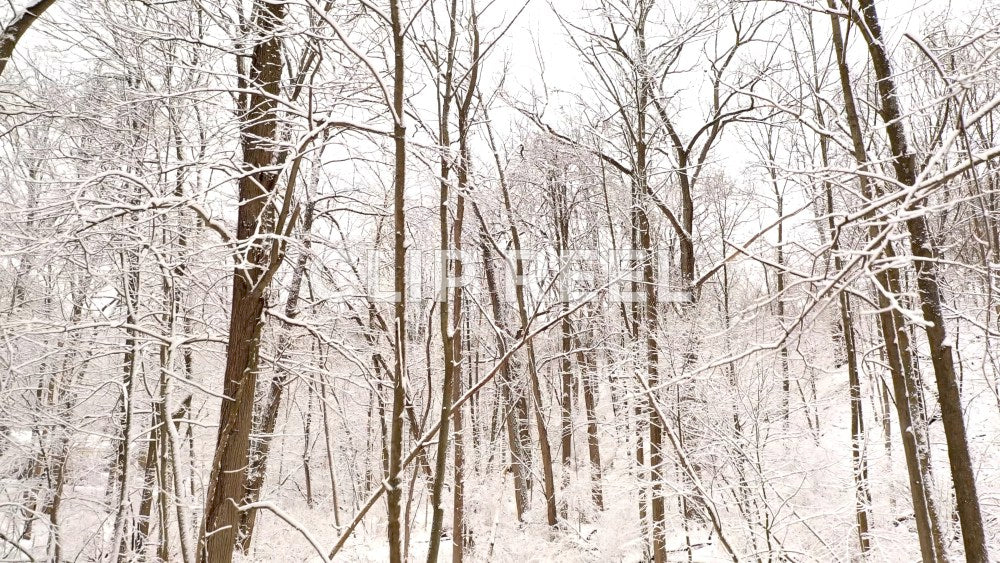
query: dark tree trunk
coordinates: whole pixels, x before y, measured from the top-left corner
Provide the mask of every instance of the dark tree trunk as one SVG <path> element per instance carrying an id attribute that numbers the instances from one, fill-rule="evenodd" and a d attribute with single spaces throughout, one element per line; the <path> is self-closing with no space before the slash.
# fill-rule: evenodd
<path id="1" fill-rule="evenodd" d="M 274 165 L 278 159 L 273 141 L 277 139 L 277 100 L 282 71 L 281 42 L 277 30 L 285 16 L 285 4 L 254 0 L 251 26 L 262 39 L 253 48 L 247 83 L 253 92 L 248 95 L 241 135 L 245 173 L 239 180 L 239 202 L 237 237 L 245 253 L 234 271 L 232 297 L 224 381 L 224 398 L 221 405 L 217 443 L 209 482 L 197 556 L 199 563 L 229 563 L 232 559 L 241 517 L 238 508 L 246 494 L 246 471 L 249 461 L 249 441 L 255 400 L 259 347 L 268 271 L 277 267 L 264 246 L 253 238 L 272 229 L 273 211 L 265 196 L 274 190 L 277 179 L 276 172 L 264 168 Z"/>
<path id="2" fill-rule="evenodd" d="M 394 148 L 393 216 L 394 280 L 395 303 L 394 308 L 394 347 L 392 419 L 387 472 L 388 488 L 388 535 L 390 563 L 402 563 L 403 534 L 401 529 L 402 491 L 401 481 L 403 440 L 404 382 L 406 375 L 406 298 L 405 233 L 406 143 L 406 130 L 404 121 L 405 85 L 405 40 L 401 10 L 399 0 L 390 0 L 391 33 L 393 49 L 393 106 L 394 124 L 393 128 Z"/>
<path id="3" fill-rule="evenodd" d="M 936 509 L 930 489 L 933 482 L 928 454 L 925 412 L 922 399 L 922 383 L 915 372 L 910 350 L 910 342 L 902 314 L 891 307 L 887 295 L 902 295 L 898 270 L 890 268 L 876 272 L 876 280 L 883 290 L 878 292 L 879 309 L 879 323 L 889 365 L 909 481 L 911 498 L 922 556 L 925 562 L 941 561 L 945 556 Z M 846 50 L 838 16 L 831 16 L 834 46 L 836 50 L 838 69 L 855 159 L 864 171 L 868 165 L 862 130 L 846 60 Z M 863 173 L 859 178 L 862 194 L 870 200 L 874 196 L 872 184 Z M 873 224 L 869 226 L 868 239 L 875 242 L 880 235 L 878 227 Z M 884 249 L 885 256 L 890 259 L 895 256 L 892 241 L 886 241 Z"/>
<path id="4" fill-rule="evenodd" d="M 942 421 L 945 431 L 950 465 L 967 561 L 988 562 L 988 555 L 972 460 L 969 450 L 959 388 L 956 378 L 952 346 L 947 339 L 945 321 L 942 311 L 942 296 L 938 281 L 935 251 L 926 215 L 922 213 L 908 213 L 906 224 L 909 234 L 922 313 L 927 324 L 925 328 L 936 380 Z M 881 103 L 881 113 L 893 158 L 892 163 L 897 180 L 905 186 L 915 186 L 918 172 L 915 155 L 910 151 L 902 114 L 896 94 L 896 88 L 880 25 L 873 0 L 860 0 L 859 5 L 862 22 L 857 23 L 867 27 L 866 41 L 876 77 Z M 911 205 L 917 206 L 926 201 L 922 199 Z"/>
<path id="5" fill-rule="evenodd" d="M 599 426 L 596 410 L 598 395 L 598 368 L 594 351 L 591 347 L 593 343 L 588 336 L 586 342 L 577 342 L 578 349 L 577 355 L 582 381 L 582 387 L 587 424 L 588 450 L 591 474 L 591 498 L 598 511 L 604 511 L 604 499 L 602 481 L 603 477 L 602 473 L 603 467 L 600 449 Z"/>
<path id="6" fill-rule="evenodd" d="M 259 501 L 266 477 L 269 455 L 285 388 L 287 386 L 290 374 L 280 363 L 289 345 L 289 338 L 283 334 L 279 339 L 278 347 L 279 355 L 275 374 L 269 383 L 268 401 L 257 419 L 258 423 L 250 443 L 249 466 L 247 473 L 246 494 L 241 504 L 251 504 Z M 284 308 L 284 315 L 291 320 L 297 316 L 302 283 L 308 263 L 311 246 L 310 235 L 312 228 L 314 206 L 312 202 L 308 202 L 305 207 L 302 230 L 303 234 L 302 250 L 296 260 Z M 251 546 L 258 510 L 252 509 L 241 513 L 238 541 L 240 550 L 244 553 L 248 553 Z"/>

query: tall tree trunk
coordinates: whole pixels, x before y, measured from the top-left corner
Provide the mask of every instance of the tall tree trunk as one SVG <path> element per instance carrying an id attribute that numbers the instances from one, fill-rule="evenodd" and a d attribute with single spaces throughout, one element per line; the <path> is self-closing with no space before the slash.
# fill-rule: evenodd
<path id="1" fill-rule="evenodd" d="M 402 493 L 401 480 L 403 439 L 404 379 L 406 375 L 406 309 L 405 220 L 406 154 L 406 131 L 404 119 L 405 87 L 405 40 L 402 17 L 399 0 L 390 0 L 390 12 L 393 49 L 393 108 L 394 124 L 393 131 L 395 160 L 394 165 L 393 223 L 394 235 L 394 290 L 395 294 L 394 315 L 394 348 L 392 418 L 387 477 L 388 487 L 388 536 L 390 556 L 390 563 L 402 563 L 402 544 L 403 540 L 401 526 Z"/>
<path id="2" fill-rule="evenodd" d="M 311 440 L 311 430 L 312 414 L 314 395 L 314 390 L 311 383 L 307 383 L 307 402 L 303 425 L 303 449 L 302 460 L 306 493 L 307 506 L 311 508 L 314 506 L 312 488 L 311 469 L 310 465 L 312 445 Z"/>
<path id="3" fill-rule="evenodd" d="M 128 482 L 130 474 L 130 462 L 132 455 L 131 439 L 133 416 L 135 380 L 138 376 L 142 360 L 136 329 L 127 327 L 126 332 L 124 367 L 124 377 L 120 401 L 118 439 L 113 467 L 114 471 L 112 484 L 109 488 L 115 498 L 116 514 L 113 541 L 117 549 L 116 556 L 120 561 L 124 561 L 128 553 L 126 542 L 127 510 L 131 505 L 128 493 Z M 123 302 L 126 308 L 126 323 L 131 327 L 136 326 L 139 301 L 139 258 L 136 250 L 125 253 L 122 257 L 122 264 L 125 275 L 123 282 Z"/>
<path id="4" fill-rule="evenodd" d="M 521 371 L 516 368 L 525 365 L 529 373 L 529 381 L 533 379 L 533 362 L 520 363 L 515 355 L 504 366 L 511 375 L 511 394 L 516 396 L 515 409 L 518 430 L 517 435 L 519 454 L 518 461 L 524 485 L 524 510 L 527 510 L 529 495 L 533 486 L 532 471 L 532 444 L 528 411 L 530 390 L 524 389 L 523 385 L 516 384 L 515 376 Z M 508 223 L 512 246 L 516 257 L 520 256 L 521 248 L 517 228 L 514 222 L 506 176 L 493 134 L 491 123 L 486 109 L 484 108 L 484 122 L 489 146 L 494 158 Z M 514 269 L 518 319 L 527 317 L 522 306 L 523 295 L 518 295 L 518 281 L 523 273 L 523 268 L 519 259 L 515 259 Z M 529 342 L 526 347 L 526 355 L 533 358 L 533 343 Z M 481 225 L 485 230 L 485 224 L 480 216 Z M 520 329 L 523 333 L 523 324 Z M 513 335 L 514 331 L 508 331 Z"/>
<path id="5" fill-rule="evenodd" d="M 889 364 L 901 437 L 904 449 L 912 503 L 922 557 L 925 562 L 944 560 L 945 555 L 939 521 L 931 489 L 933 482 L 930 463 L 925 412 L 922 399 L 922 383 L 914 370 L 909 339 L 902 314 L 890 304 L 887 295 L 902 295 L 898 270 L 890 268 L 878 271 L 875 276 L 882 290 L 878 292 L 879 311 L 879 325 Z M 831 16 L 833 41 L 836 52 L 839 77 L 855 158 L 863 172 L 858 176 L 862 194 L 869 200 L 874 197 L 872 184 L 865 174 L 868 165 L 862 129 L 846 59 L 846 50 L 838 16 Z M 868 235 L 870 241 L 878 241 L 880 234 L 877 225 L 870 224 Z M 883 253 L 891 260 L 895 255 L 892 242 L 886 240 Z"/>
<path id="6" fill-rule="evenodd" d="M 290 373 L 281 363 L 287 351 L 290 339 L 286 333 L 282 333 L 278 343 L 279 357 L 275 368 L 277 372 L 269 383 L 269 399 L 258 418 L 259 422 L 254 430 L 255 438 L 251 439 L 251 449 L 247 474 L 246 492 L 241 504 L 246 505 L 259 501 L 266 477 L 269 455 L 285 388 L 288 384 Z M 302 248 L 294 266 L 283 313 L 289 319 L 294 319 L 299 313 L 298 303 L 300 299 L 302 285 L 311 250 L 311 235 L 314 212 L 314 204 L 312 200 L 305 203 L 302 231 L 303 235 Z M 238 540 L 240 550 L 244 553 L 248 553 L 251 546 L 258 510 L 252 509 L 241 513 Z M 293 329 L 289 325 L 286 330 Z"/>
<path id="7" fill-rule="evenodd" d="M 641 398 L 636 398 L 632 410 L 635 427 L 633 437 L 635 441 L 634 456 L 636 467 L 636 477 L 638 484 L 638 515 L 643 546 L 644 557 L 648 559 L 652 545 L 650 541 L 651 526 L 649 520 L 649 487 L 645 486 L 648 475 L 646 461 L 645 441 L 648 430 L 643 416 L 651 416 L 652 409 L 643 409 Z M 630 221 L 630 250 L 633 254 L 628 266 L 634 270 L 639 264 L 634 255 L 639 245 L 639 216 L 642 200 L 639 181 L 634 177 L 631 182 L 630 199 L 631 206 Z M 640 283 L 633 270 L 630 275 L 629 293 L 631 305 L 628 309 L 628 317 L 630 321 L 629 338 L 637 342 L 641 339 L 643 322 L 641 304 L 639 300 L 639 291 Z M 636 350 L 631 368 L 634 370 L 636 378 L 643 364 Z"/>
<path id="8" fill-rule="evenodd" d="M 277 99 L 283 66 L 281 40 L 277 31 L 285 16 L 285 3 L 256 0 L 252 3 L 251 28 L 260 41 L 253 47 L 247 84 L 252 90 L 243 109 L 241 139 L 245 172 L 239 181 L 239 201 L 237 239 L 246 248 L 240 264 L 234 269 L 229 331 L 224 379 L 224 398 L 221 405 L 217 441 L 208 488 L 197 556 L 199 563 L 231 563 L 240 522 L 239 506 L 246 494 L 246 470 L 249 460 L 249 440 L 253 416 L 266 285 L 277 266 L 278 257 L 272 257 L 260 241 L 253 240 L 261 233 L 273 231 L 273 207 L 267 196 L 274 190 L 279 175 L 271 168 L 279 161 L 274 142 L 278 139 Z"/>
<path id="9" fill-rule="evenodd" d="M 527 469 L 524 458 L 525 443 L 520 439 L 527 424 L 527 405 L 523 395 L 514 384 L 514 377 L 510 362 L 506 362 L 501 368 L 499 376 L 501 395 L 498 406 L 505 425 L 510 456 L 510 469 L 513 474 L 515 506 L 518 521 L 522 521 L 528 504 L 526 473 Z M 497 328 L 496 334 L 498 353 L 501 357 L 507 353 L 510 330 L 501 304 L 492 248 L 486 240 L 489 236 L 486 225 L 477 207 L 474 203 L 473 208 L 480 221 L 482 239 L 480 247 L 491 308 Z"/>
<path id="10" fill-rule="evenodd" d="M 452 168 L 450 131 L 451 107 L 454 96 L 453 75 L 457 33 L 457 0 L 451 0 L 449 11 L 449 35 L 444 68 L 440 68 L 441 61 L 436 61 L 443 84 L 439 83 L 438 117 L 440 151 L 439 223 L 440 279 L 436 298 L 438 310 L 443 359 L 442 398 L 434 480 L 432 484 L 431 497 L 432 522 L 430 532 L 427 563 L 435 563 L 438 557 L 444 517 L 443 492 L 447 469 L 447 457 L 451 435 L 450 430 L 457 366 L 454 356 L 456 351 L 450 313 L 450 285 L 452 271 L 456 261 L 452 255 L 450 224 L 450 173 Z M 453 529 L 453 539 L 458 532 Z"/>
<path id="11" fill-rule="evenodd" d="M 777 236 L 776 259 L 777 268 L 775 273 L 776 283 L 777 316 L 780 329 L 783 333 L 785 329 L 786 314 L 785 301 L 785 287 L 784 222 L 779 222 L 777 228 Z M 783 342 L 779 350 L 779 358 L 781 373 L 782 394 L 781 399 L 781 414 L 786 430 L 789 422 L 790 381 L 789 372 L 788 346 Z M 776 199 L 776 212 L 780 219 L 784 214 L 784 195 L 779 186 L 771 144 L 771 136 L 769 132 L 768 137 L 768 156 L 771 160 L 768 166 L 768 172 Z"/>
<path id="12" fill-rule="evenodd" d="M 470 113 L 478 78 L 479 62 L 479 40 L 474 1 L 471 2 L 473 43 L 471 55 L 471 66 L 465 95 L 458 107 L 459 161 L 455 219 L 452 228 L 452 245 L 460 258 L 454 262 L 454 271 L 457 282 L 454 292 L 454 296 L 451 343 L 453 347 L 454 379 L 451 403 L 458 401 L 462 394 L 462 362 L 466 352 L 463 348 L 463 325 L 465 321 L 463 314 L 464 295 L 462 281 L 464 273 L 464 263 L 462 258 L 464 218 L 465 214 L 465 194 L 469 187 L 471 157 L 469 133 L 470 129 Z M 462 412 L 460 406 L 453 414 L 455 421 L 455 439 L 454 461 L 455 481 L 453 495 L 453 538 L 452 559 L 453 563 L 462 563 L 465 546 L 471 543 L 471 536 L 464 519 L 464 445 Z"/>
<path id="13" fill-rule="evenodd" d="M 453 412 L 454 423 L 454 450 L 453 454 L 454 478 L 452 516 L 452 562 L 461 563 L 464 557 L 464 550 L 467 543 L 469 534 L 464 517 L 464 504 L 465 496 L 464 481 L 465 473 L 464 424 L 462 411 L 460 407 Z M 455 351 L 454 355 L 456 376 L 452 390 L 451 404 L 460 398 L 463 392 L 461 363 L 462 359 L 462 340 L 459 334 L 460 329 L 456 327 Z M 461 293 L 460 289 L 456 287 L 456 323 L 461 322 L 460 315 L 460 305 Z M 456 266 L 456 270 L 460 269 L 460 261 Z"/>
<path id="14" fill-rule="evenodd" d="M 646 378 L 650 389 L 657 389 L 659 382 L 659 349 L 657 341 L 658 317 L 659 313 L 651 227 L 646 208 L 649 198 L 646 116 L 648 101 L 648 78 L 639 75 L 636 85 L 638 100 L 635 173 L 641 199 L 636 211 L 639 246 L 643 253 L 642 261 L 643 309 L 644 316 L 640 332 L 644 336 L 645 346 Z M 666 525 L 665 500 L 662 491 L 664 461 L 662 424 L 651 405 L 649 412 L 649 443 L 650 487 L 652 538 L 652 552 L 655 563 L 664 563 L 666 559 Z M 646 60 L 645 21 L 651 6 L 643 6 L 636 31 L 640 60 Z M 682 276 L 686 271 L 684 264 L 693 263 L 693 252 L 688 253 L 682 245 Z M 692 280 L 685 280 L 684 287 L 689 288 Z M 653 393 L 648 400 L 653 401 Z M 683 211 L 688 212 L 686 204 Z"/>
<path id="15" fill-rule="evenodd" d="M 569 295 L 561 289 L 557 298 L 561 301 L 563 316 L 560 325 L 561 332 L 559 369 L 560 374 L 561 454 L 561 480 L 563 489 L 569 489 L 573 447 L 573 428 L 572 413 L 574 376 L 572 366 L 573 338 L 573 325 L 570 316 L 570 308 Z M 554 175 L 548 179 L 551 203 L 553 208 L 556 253 L 558 262 L 556 275 L 565 277 L 562 283 L 556 283 L 556 288 L 565 288 L 572 274 L 569 270 L 569 208 L 566 191 L 570 188 L 561 178 Z M 560 507 L 560 517 L 564 520 L 568 519 L 568 500 L 564 497 Z"/>
<path id="16" fill-rule="evenodd" d="M 582 380 L 582 387 L 587 424 L 588 450 L 591 475 L 591 498 L 598 511 L 604 511 L 604 499 L 602 482 L 603 478 L 602 471 L 603 467 L 600 449 L 599 422 L 596 411 L 598 392 L 598 367 L 592 341 L 589 336 L 584 342 L 578 340 L 577 345 L 578 349 L 577 353 L 578 363 Z"/>
<path id="17" fill-rule="evenodd" d="M 846 291 L 839 292 L 840 318 L 847 361 L 851 420 L 851 446 L 852 470 L 855 486 L 856 523 L 859 542 L 863 558 L 870 552 L 871 495 L 868 480 L 867 461 L 864 454 L 863 447 L 865 440 L 864 417 L 852 311 L 849 297 Z M 832 237 L 831 252 L 834 256 L 835 269 L 839 272 L 842 268 L 842 260 L 839 255 L 838 237 L 835 231 L 832 191 L 827 184 L 826 189 L 827 214 Z"/>
<path id="18" fill-rule="evenodd" d="M 558 523 L 558 517 L 552 456 L 548 433 L 542 413 L 543 404 L 533 339 L 529 339 L 525 344 L 533 416 L 538 434 L 538 442 L 542 466 L 543 488 L 546 504 L 546 517 L 549 527 L 555 527 Z M 511 244 L 514 254 L 514 287 L 520 323 L 518 336 L 526 336 L 530 322 L 524 287 L 524 259 L 519 230 L 516 225 L 509 189 L 502 173 L 500 186 L 511 237 Z M 488 129 L 488 135 L 498 169 L 502 169 L 492 132 Z"/>
<path id="19" fill-rule="evenodd" d="M 145 545 L 148 539 L 152 520 L 152 512 L 154 501 L 154 489 L 157 485 L 156 472 L 158 460 L 158 441 L 156 437 L 158 424 L 158 413 L 159 409 L 154 407 L 154 411 L 150 417 L 150 431 L 147 440 L 147 449 L 142 462 L 143 472 L 143 486 L 140 493 L 140 506 L 137 524 L 132 536 L 131 551 L 140 556 L 144 555 Z"/>
<path id="20" fill-rule="evenodd" d="M 920 213 L 907 213 L 906 226 L 909 232 L 911 253 L 916 259 L 914 264 L 921 308 L 926 323 L 925 328 L 936 380 L 942 421 L 944 426 L 950 465 L 966 555 L 968 561 L 981 562 L 989 561 L 972 460 L 969 450 L 959 388 L 956 378 L 952 346 L 947 339 L 945 321 L 942 311 L 942 297 L 938 281 L 935 251 L 926 214 Z M 915 155 L 909 149 L 907 136 L 885 43 L 873 0 L 858 0 L 863 22 L 857 22 L 867 28 L 868 33 L 864 34 L 876 77 L 881 103 L 881 112 L 893 158 L 892 163 L 897 180 L 905 186 L 915 186 L 918 172 Z M 918 200 L 913 206 L 919 205 L 926 200 Z"/>
<path id="21" fill-rule="evenodd" d="M 339 497 L 334 465 L 333 452 L 326 395 L 328 384 L 325 378 L 320 383 L 320 403 L 323 420 L 323 428 L 326 456 L 329 480 L 330 482 L 334 521 L 335 526 L 339 529 L 341 525 L 340 514 Z"/>
<path id="22" fill-rule="evenodd" d="M 840 329 L 847 361 L 851 420 L 851 444 L 852 472 L 855 485 L 855 520 L 862 557 L 866 557 L 870 550 L 871 513 L 870 508 L 872 501 L 868 478 L 867 462 L 863 449 L 865 438 L 863 406 L 861 394 L 859 368 L 854 327 L 854 318 L 849 296 L 846 291 L 840 291 L 838 297 L 840 312 Z M 834 218 L 834 205 L 832 185 L 828 182 L 824 182 L 825 210 L 830 238 L 830 255 L 832 255 L 835 271 L 840 272 L 843 268 L 843 260 L 840 255 L 840 238 Z M 820 139 L 821 156 L 824 167 L 829 166 L 828 140 L 825 136 Z M 816 108 L 817 121 L 822 125 L 825 121 L 821 109 L 817 101 Z M 776 175 L 772 167 L 771 176 L 777 194 L 777 184 Z M 783 279 L 783 274 L 779 273 L 779 279 Z M 779 198 L 779 210 L 781 205 Z"/>

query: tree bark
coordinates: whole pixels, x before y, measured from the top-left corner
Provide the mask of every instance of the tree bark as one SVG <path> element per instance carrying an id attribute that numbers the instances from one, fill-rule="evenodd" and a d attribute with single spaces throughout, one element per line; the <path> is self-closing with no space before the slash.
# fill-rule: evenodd
<path id="1" fill-rule="evenodd" d="M 591 478 L 591 498 L 598 511 L 604 511 L 603 478 L 603 466 L 600 449 L 599 423 L 596 411 L 598 396 L 598 367 L 592 347 L 593 343 L 588 336 L 585 342 L 578 341 L 577 345 L 578 349 L 577 356 L 582 382 L 582 387 L 587 424 L 588 451 L 590 464 Z"/>
<path id="2" fill-rule="evenodd" d="M 404 120 L 405 102 L 405 39 L 400 4 L 400 0 L 390 0 L 391 33 L 393 46 L 393 106 L 394 124 L 393 129 L 394 147 L 393 218 L 394 240 L 394 335 L 393 394 L 391 430 L 388 461 L 388 534 L 390 563 L 402 563 L 401 501 L 402 497 L 401 479 L 403 438 L 404 382 L 406 375 L 406 331 L 405 198 L 406 176 L 406 129 Z"/>
<path id="3" fill-rule="evenodd" d="M 431 496 L 432 521 L 430 533 L 427 559 L 428 563 L 435 563 L 438 558 L 444 518 L 443 493 L 447 470 L 447 456 L 450 438 L 451 410 L 456 382 L 456 371 L 460 369 L 454 358 L 456 350 L 450 314 L 450 296 L 449 285 L 453 266 L 449 214 L 450 197 L 451 147 L 450 130 L 451 106 L 454 96 L 453 75 L 457 34 L 457 0 L 451 0 L 449 12 L 449 35 L 443 71 L 438 60 L 438 72 L 443 76 L 439 82 L 438 121 L 440 150 L 439 225 L 440 276 L 437 300 L 443 360 L 442 399 L 440 414 L 440 426 Z M 453 538 L 457 532 L 453 530 Z"/>
<path id="4" fill-rule="evenodd" d="M 870 536 L 871 528 L 871 495 L 868 477 L 867 461 L 862 448 L 865 440 L 864 418 L 852 307 L 848 293 L 842 290 L 838 295 L 841 335 L 844 347 L 848 370 L 849 398 L 851 418 L 851 445 L 852 473 L 855 486 L 855 521 L 862 557 L 866 557 L 871 548 Z M 834 218 L 834 204 L 832 187 L 828 181 L 823 183 L 830 242 L 830 254 L 833 258 L 835 272 L 843 271 L 843 260 L 840 255 L 840 238 Z M 828 139 L 824 136 L 820 141 L 821 158 L 824 166 L 829 166 Z M 817 119 L 822 125 L 825 121 L 820 107 L 817 102 Z M 776 176 L 772 168 L 771 177 L 777 191 Z M 787 362 L 787 348 L 783 347 L 786 352 L 783 361 Z M 779 280 L 783 280 L 783 274 L 779 273 Z M 779 198 L 779 210 L 781 206 Z M 779 241 L 781 236 L 779 229 Z"/>
<path id="5" fill-rule="evenodd" d="M 209 482 L 197 556 L 199 563 L 231 563 L 240 522 L 239 504 L 245 496 L 250 434 L 253 415 L 266 284 L 270 280 L 267 271 L 276 268 L 263 244 L 253 238 L 273 229 L 273 208 L 266 196 L 273 191 L 278 178 L 275 171 L 267 169 L 278 161 L 274 143 L 277 139 L 277 100 L 282 72 L 281 41 L 277 31 L 285 17 L 285 3 L 254 0 L 252 11 L 252 28 L 262 39 L 253 47 L 247 84 L 252 88 L 242 119 L 241 140 L 245 173 L 239 180 L 239 201 L 237 238 L 245 249 L 244 264 L 237 264 L 234 274 L 224 382 L 224 398 L 221 406 L 217 443 Z"/>
<path id="6" fill-rule="evenodd" d="M 910 351 L 910 342 L 902 314 L 890 305 L 887 295 L 901 295 L 898 269 L 888 268 L 875 273 L 875 277 L 882 290 L 878 292 L 880 330 L 884 343 L 891 376 L 898 419 L 907 467 L 911 498 L 923 562 L 942 561 L 945 555 L 937 511 L 930 488 L 933 482 L 930 465 L 925 410 L 921 399 L 922 384 L 914 369 Z M 846 50 L 838 16 L 831 15 L 833 41 L 836 52 L 839 76 L 855 159 L 864 173 L 869 165 L 846 57 Z M 872 184 L 866 175 L 860 174 L 858 178 L 863 196 L 869 199 L 874 197 Z M 892 241 L 886 241 L 883 253 L 890 259 L 895 256 Z M 868 235 L 870 241 L 877 240 L 880 235 L 876 225 L 870 224 Z"/>
<path id="7" fill-rule="evenodd" d="M 527 470 L 523 452 L 526 446 L 521 437 L 527 422 L 527 405 L 524 397 L 515 386 L 513 371 L 508 362 L 502 366 L 499 375 L 501 395 L 498 406 L 505 425 L 510 456 L 510 469 L 513 474 L 515 506 L 518 521 L 522 521 L 525 512 L 528 506 L 527 485 L 525 474 Z M 499 356 L 503 356 L 507 351 L 510 332 L 501 304 L 492 248 L 485 240 L 489 235 L 483 219 L 475 203 L 473 208 L 480 220 L 482 240 L 480 246 L 490 303 L 497 330 L 496 337 Z"/>
<path id="8" fill-rule="evenodd" d="M 936 380 L 942 421 L 945 431 L 949 459 L 966 557 L 971 562 L 988 562 L 988 555 L 972 460 L 969 450 L 959 388 L 956 379 L 952 345 L 947 337 L 945 321 L 942 311 L 942 296 L 938 281 L 935 251 L 926 214 L 911 213 L 905 224 L 909 233 L 922 314 L 927 324 L 925 328 Z M 873 0 L 859 0 L 859 8 L 863 22 L 857 22 L 868 29 L 865 37 L 876 77 L 881 104 L 881 113 L 893 158 L 892 163 L 897 180 L 905 186 L 915 186 L 918 172 L 915 155 L 910 151 L 902 113 L 896 94 L 896 88 L 880 25 Z M 911 204 L 909 211 L 922 203 L 922 199 Z"/>
<path id="9" fill-rule="evenodd" d="M 659 381 L 659 349 L 656 335 L 659 314 L 651 227 L 646 208 L 649 198 L 646 118 L 649 88 L 645 77 L 640 76 L 636 85 L 637 103 L 637 117 L 635 179 L 640 200 L 635 213 L 636 227 L 642 256 L 643 316 L 640 332 L 645 342 L 646 379 L 650 389 L 657 389 Z M 650 404 L 649 415 L 649 451 L 652 551 L 654 563 L 664 563 L 666 559 L 666 529 L 665 500 L 662 492 L 663 470 L 663 436 L 661 422 Z M 640 59 L 646 61 L 645 23 L 651 6 L 644 6 L 635 27 Z M 682 250 L 682 264 L 693 259 L 693 254 Z M 682 276 L 688 270 L 682 265 Z M 691 280 L 687 280 L 684 287 L 688 287 Z M 654 400 L 652 391 L 648 400 Z"/>
<path id="10" fill-rule="evenodd" d="M 572 413 L 574 376 L 572 366 L 573 340 L 573 324 L 569 311 L 570 307 L 569 296 L 562 289 L 557 298 L 562 302 L 563 316 L 560 326 L 561 335 L 559 364 L 560 378 L 561 452 L 561 479 L 563 490 L 569 487 L 573 448 L 573 428 Z M 567 277 L 563 282 L 554 284 L 559 288 L 565 288 L 572 274 L 568 269 L 569 261 L 569 237 L 570 211 L 567 191 L 570 187 L 558 176 L 561 171 L 557 170 L 550 174 L 547 182 L 553 212 L 556 254 L 558 263 L 556 275 Z M 568 503 L 565 497 L 559 506 L 561 519 L 568 520 Z"/>
<path id="11" fill-rule="evenodd" d="M 465 95 L 458 107 L 459 159 L 455 220 L 452 226 L 452 241 L 459 258 L 454 264 L 454 272 L 457 283 L 454 289 L 453 324 L 451 343 L 453 347 L 454 382 L 450 404 L 455 404 L 462 396 L 462 362 L 466 352 L 463 345 L 463 325 L 465 321 L 463 314 L 464 295 L 462 282 L 464 270 L 464 263 L 461 257 L 462 252 L 465 209 L 465 194 L 469 188 L 470 167 L 472 162 L 470 148 L 470 113 L 478 78 L 479 64 L 479 40 L 475 9 L 475 3 L 471 1 L 472 17 L 471 27 L 472 47 L 470 69 Z M 466 525 L 464 517 L 464 472 L 465 458 L 462 410 L 460 406 L 454 413 L 455 435 L 454 463 L 455 479 L 453 495 L 453 533 L 452 562 L 462 563 L 466 545 L 471 545 L 471 533 Z"/>
<path id="12" fill-rule="evenodd" d="M 546 502 L 546 517 L 549 527 L 555 527 L 558 523 L 558 516 L 552 456 L 548 433 L 542 413 L 543 404 L 533 339 L 529 339 L 525 344 L 533 416 L 538 434 L 538 442 L 542 466 L 543 490 Z M 502 174 L 500 185 L 504 208 L 506 212 L 514 255 L 515 297 L 517 303 L 520 325 L 517 336 L 522 337 L 528 332 L 530 323 L 523 281 L 525 275 L 519 229 L 516 225 L 508 186 Z M 488 128 L 488 134 L 498 169 L 502 169 L 495 143 Z M 532 488 L 529 481 L 528 489 Z"/>
<path id="13" fill-rule="evenodd" d="M 35 21 L 50 7 L 54 4 L 56 0 L 36 0 L 22 12 L 0 32 L 0 76 L 1 76 L 19 41 Z"/>
<path id="14" fill-rule="evenodd" d="M 278 342 L 279 357 L 276 366 L 276 373 L 269 383 L 269 399 L 259 417 L 259 422 L 255 431 L 256 439 L 251 439 L 251 449 L 247 474 L 246 492 L 241 505 L 249 505 L 259 502 L 266 477 L 269 455 L 285 388 L 287 386 L 290 374 L 280 363 L 290 342 L 287 334 L 282 334 Z M 293 320 L 298 314 L 301 289 L 311 249 L 311 235 L 314 210 L 314 203 L 306 202 L 302 230 L 303 234 L 302 249 L 295 263 L 284 308 L 284 316 Z M 238 541 L 241 552 L 248 554 L 252 541 L 258 510 L 253 509 L 241 512 Z"/>

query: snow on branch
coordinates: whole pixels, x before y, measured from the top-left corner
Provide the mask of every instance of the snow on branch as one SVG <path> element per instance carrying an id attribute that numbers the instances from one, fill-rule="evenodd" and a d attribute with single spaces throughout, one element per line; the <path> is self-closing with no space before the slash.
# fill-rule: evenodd
<path id="1" fill-rule="evenodd" d="M 18 42 L 31 25 L 53 4 L 56 0 L 38 0 L 27 6 L 21 11 L 15 14 L 13 21 L 6 25 L 0 37 L 0 77 L 2 75 L 7 63 L 11 57 Z"/>

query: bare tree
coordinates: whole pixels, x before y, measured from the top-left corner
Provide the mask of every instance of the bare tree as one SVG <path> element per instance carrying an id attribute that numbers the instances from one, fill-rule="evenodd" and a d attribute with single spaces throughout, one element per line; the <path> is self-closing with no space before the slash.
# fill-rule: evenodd
<path id="1" fill-rule="evenodd" d="M 219 421 L 219 430 L 199 541 L 198 561 L 232 561 L 240 520 L 239 506 L 246 493 L 246 469 L 249 459 L 249 443 L 259 362 L 260 341 L 266 290 L 281 262 L 284 242 L 261 234 L 282 234 L 296 222 L 297 212 L 291 212 L 291 190 L 295 177 L 289 178 L 282 208 L 272 198 L 280 177 L 273 167 L 282 164 L 284 157 L 273 144 L 279 137 L 277 99 L 283 67 L 279 29 L 285 16 L 285 4 L 254 2 L 250 17 L 250 27 L 261 39 L 253 47 L 244 83 L 251 93 L 238 96 L 243 119 L 241 137 L 244 165 L 243 175 L 239 180 L 239 209 L 236 238 L 243 247 L 233 277 L 233 289 L 224 384 L 224 394 Z"/>
<path id="2" fill-rule="evenodd" d="M 927 324 L 925 329 L 935 374 L 942 421 L 945 427 L 950 465 L 967 558 L 971 561 L 988 561 L 988 556 L 972 461 L 969 451 L 961 399 L 955 372 L 952 344 L 948 343 L 935 257 L 935 250 L 926 214 L 920 213 L 906 219 L 905 223 L 910 237 L 911 252 L 916 259 L 914 265 L 922 313 Z M 848 5 L 853 18 L 862 29 L 876 77 L 886 135 L 893 156 L 892 165 L 897 180 L 905 190 L 916 185 L 919 172 L 915 158 L 910 149 L 891 67 L 874 3 L 870 0 L 860 0 L 857 10 Z M 909 207 L 918 205 L 919 199 Z"/>

